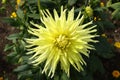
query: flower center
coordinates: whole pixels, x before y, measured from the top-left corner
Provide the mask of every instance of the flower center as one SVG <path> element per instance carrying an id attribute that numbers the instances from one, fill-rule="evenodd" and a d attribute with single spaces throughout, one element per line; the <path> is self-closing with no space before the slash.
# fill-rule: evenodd
<path id="1" fill-rule="evenodd" d="M 68 39 L 65 35 L 59 35 L 55 40 L 55 44 L 58 48 L 63 49 L 64 49 L 69 46 L 70 43 Z"/>

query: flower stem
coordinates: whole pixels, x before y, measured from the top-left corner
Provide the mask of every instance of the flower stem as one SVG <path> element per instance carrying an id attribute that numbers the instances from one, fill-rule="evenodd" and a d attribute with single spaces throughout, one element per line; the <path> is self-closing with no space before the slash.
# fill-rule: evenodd
<path id="1" fill-rule="evenodd" d="M 38 9 L 40 17 L 42 16 L 40 9 L 41 10 L 40 4 L 40 0 L 38 0 Z"/>

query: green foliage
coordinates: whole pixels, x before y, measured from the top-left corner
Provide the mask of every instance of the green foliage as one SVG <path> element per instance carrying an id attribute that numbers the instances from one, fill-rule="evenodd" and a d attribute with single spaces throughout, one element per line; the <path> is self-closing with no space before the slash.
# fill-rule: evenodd
<path id="1" fill-rule="evenodd" d="M 99 43 L 97 44 L 95 44 L 95 48 L 98 55 L 102 57 L 107 59 L 108 58 L 112 58 L 114 55 L 112 51 L 112 46 L 108 43 L 106 39 L 101 37 L 100 39 L 99 37 Z"/>
<path id="2" fill-rule="evenodd" d="M 112 13 L 112 18 L 116 19 L 120 19 L 120 2 L 112 4 L 108 7 L 110 7 L 114 9 L 114 11 Z"/>
<path id="3" fill-rule="evenodd" d="M 78 1 L 76 0 L 68 0 L 68 5 L 72 6 L 73 5 Z"/>
<path id="4" fill-rule="evenodd" d="M 105 70 L 101 61 L 99 58 L 99 57 L 92 55 L 91 56 L 89 60 L 88 66 L 91 66 L 89 67 L 88 67 L 90 72 L 90 73 L 94 73 L 98 71 L 99 72 L 102 74 L 106 71 Z"/>
<path id="5" fill-rule="evenodd" d="M 71 69 L 71 75 L 69 79 L 66 74 L 58 69 L 58 70 L 53 78 L 48 77 L 44 74 L 42 74 L 43 65 L 44 63 L 38 66 L 34 66 L 30 64 L 30 60 L 28 59 L 32 56 L 26 54 L 27 51 L 25 45 L 26 47 L 26 43 L 24 40 L 25 38 L 29 38 L 33 37 L 28 32 L 28 30 L 29 26 L 33 26 L 30 24 L 30 20 L 34 22 L 42 25 L 41 20 L 40 22 L 41 13 L 39 13 L 39 7 L 40 9 L 40 10 L 47 9 L 48 9 L 52 12 L 53 9 L 57 9 L 58 11 L 59 12 L 62 5 L 69 10 L 73 7 L 75 8 L 75 16 L 80 10 L 85 16 L 85 21 L 87 22 L 91 20 L 97 25 L 98 33 L 96 33 L 100 35 L 103 34 L 105 30 L 110 29 L 114 29 L 115 27 L 115 26 L 108 18 L 110 17 L 109 14 L 106 14 L 107 10 L 108 12 L 110 7 L 111 8 L 115 10 L 112 13 L 112 18 L 116 19 L 120 19 L 120 2 L 112 4 L 109 3 L 111 3 L 110 0 L 109 1 L 106 6 L 101 7 L 100 4 L 100 0 L 89 0 L 90 2 L 87 0 L 79 1 L 81 0 L 40 0 L 40 3 L 38 3 L 38 0 L 21 0 L 24 2 L 20 4 L 17 9 L 14 9 L 17 15 L 17 17 L 15 18 L 9 18 L 11 17 L 4 18 L 3 22 L 9 23 L 12 26 L 19 30 L 17 33 L 12 34 L 7 37 L 7 39 L 12 41 L 12 43 L 11 44 L 7 44 L 4 50 L 5 51 L 7 51 L 12 52 L 7 55 L 7 60 L 13 64 L 19 65 L 18 66 L 14 71 L 18 76 L 18 80 L 94 80 L 93 78 L 93 74 L 96 72 L 101 72 L 99 73 L 104 74 L 105 72 L 105 70 L 101 60 L 101 58 L 106 59 L 110 59 L 115 55 L 113 52 L 113 46 L 109 43 L 108 43 L 107 39 L 101 36 L 100 37 L 96 39 L 100 41 L 94 45 L 96 50 L 95 51 L 91 51 L 90 56 L 91 57 L 86 59 L 87 65 L 84 69 L 84 71 L 82 72 L 78 72 L 73 69 Z M 86 6 L 89 6 L 87 5 L 91 6 L 91 8 L 93 11 L 93 15 L 89 16 L 88 15 L 85 10 Z M 12 4 L 15 8 L 16 3 L 12 0 L 11 1 Z"/>

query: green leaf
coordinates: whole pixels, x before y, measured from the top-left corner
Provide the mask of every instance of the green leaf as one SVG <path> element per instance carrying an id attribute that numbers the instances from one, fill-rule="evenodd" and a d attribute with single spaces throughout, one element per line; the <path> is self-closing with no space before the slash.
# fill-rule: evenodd
<path id="1" fill-rule="evenodd" d="M 43 80 L 42 72 L 41 68 L 40 70 L 38 70 L 34 77 L 35 77 L 34 80 L 40 80 L 42 78 Z"/>
<path id="2" fill-rule="evenodd" d="M 83 78 L 82 80 L 93 80 L 92 74 L 91 76 L 90 74 L 84 77 Z"/>
<path id="3" fill-rule="evenodd" d="M 97 71 L 101 72 L 102 75 L 105 71 L 105 70 L 101 61 L 97 56 L 91 55 L 90 59 L 89 57 L 89 61 L 88 65 L 91 73 L 92 72 L 93 73 Z"/>
<path id="4" fill-rule="evenodd" d="M 78 13 L 83 10 L 82 9 L 81 7 L 79 8 L 75 8 L 75 13 Z"/>
<path id="5" fill-rule="evenodd" d="M 94 11 L 103 12 L 104 11 L 103 8 L 98 7 L 94 9 Z"/>
<path id="6" fill-rule="evenodd" d="M 7 44 L 6 43 L 4 50 L 5 51 L 7 51 L 13 48 L 13 45 Z"/>
<path id="7" fill-rule="evenodd" d="M 104 58 L 107 58 L 108 59 L 114 56 L 115 55 L 112 51 L 112 47 L 107 41 L 105 38 L 99 37 L 99 42 L 94 45 L 97 53 L 98 55 Z"/>
<path id="8" fill-rule="evenodd" d="M 59 80 L 59 76 L 57 75 L 55 75 L 54 78 L 54 80 Z"/>
<path id="9" fill-rule="evenodd" d="M 56 3 L 54 1 L 46 0 L 41 0 L 41 6 L 44 10 L 45 8 L 49 9 L 53 9 L 57 7 Z"/>
<path id="10" fill-rule="evenodd" d="M 115 9 L 117 10 L 113 11 L 112 16 L 112 18 L 116 19 L 120 19 L 120 9 Z"/>
<path id="11" fill-rule="evenodd" d="M 17 54 L 17 52 L 11 52 L 13 53 L 9 53 L 6 58 L 7 58 L 7 61 L 13 64 L 18 64 L 18 62 L 20 55 Z"/>
<path id="12" fill-rule="evenodd" d="M 21 23 L 19 21 L 12 18 L 6 17 L 7 18 L 3 18 L 2 21 L 2 22 L 7 23 L 14 27 L 18 27 Z"/>
<path id="13" fill-rule="evenodd" d="M 40 19 L 40 15 L 38 14 L 28 14 L 28 17 L 35 19 Z"/>
<path id="14" fill-rule="evenodd" d="M 14 70 L 15 72 L 19 72 L 24 71 L 29 69 L 29 66 L 26 64 L 24 65 L 19 66 L 15 69 Z"/>
<path id="15" fill-rule="evenodd" d="M 20 72 L 18 75 L 18 80 L 34 80 L 30 78 L 34 77 L 33 76 L 32 72 L 30 71 L 32 70 L 28 70 L 26 71 Z"/>
<path id="16" fill-rule="evenodd" d="M 24 14 L 22 10 L 20 9 L 18 9 L 16 13 L 17 13 L 17 16 L 21 19 L 25 18 L 24 17 Z"/>
<path id="17" fill-rule="evenodd" d="M 120 2 L 116 2 L 118 3 L 115 3 L 109 6 L 112 8 L 115 9 L 119 9 L 120 7 Z"/>
<path id="18" fill-rule="evenodd" d="M 114 29 L 115 27 L 115 25 L 110 21 L 102 21 L 103 25 L 105 29 Z"/>
<path id="19" fill-rule="evenodd" d="M 69 80 L 68 75 L 67 77 L 66 73 L 63 73 L 60 80 Z"/>
<path id="20" fill-rule="evenodd" d="M 8 40 L 15 40 L 19 38 L 20 34 L 18 33 L 14 33 L 16 34 L 12 34 L 7 37 Z"/>
<path id="21" fill-rule="evenodd" d="M 68 0 L 68 5 L 72 6 L 73 5 L 78 1 L 76 0 Z"/>
<path id="22" fill-rule="evenodd" d="M 28 4 L 32 4 L 37 3 L 37 0 L 26 0 Z"/>
<path id="23" fill-rule="evenodd" d="M 14 57 L 18 54 L 15 52 L 11 52 L 13 53 L 10 53 L 6 56 L 9 57 Z"/>
<path id="24" fill-rule="evenodd" d="M 109 8 L 112 3 L 112 0 L 108 0 L 106 4 L 107 8 L 108 6 Z"/>
<path id="25" fill-rule="evenodd" d="M 30 55 L 24 56 L 24 53 L 21 58 L 22 58 L 23 61 L 23 63 L 27 64 L 26 63 L 31 63 L 31 61 L 29 59 L 31 56 Z M 25 53 L 25 52 L 24 52 Z"/>

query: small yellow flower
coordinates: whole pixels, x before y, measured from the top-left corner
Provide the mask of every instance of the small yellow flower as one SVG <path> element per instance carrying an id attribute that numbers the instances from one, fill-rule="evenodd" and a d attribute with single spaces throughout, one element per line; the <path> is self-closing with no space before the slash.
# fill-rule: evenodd
<path id="1" fill-rule="evenodd" d="M 114 45 L 116 48 L 120 48 L 120 42 L 118 41 L 114 43 Z"/>
<path id="2" fill-rule="evenodd" d="M 120 76 L 120 72 L 118 70 L 114 70 L 112 73 L 113 77 L 118 78 Z"/>
<path id="3" fill-rule="evenodd" d="M 107 35 L 106 34 L 102 34 L 101 36 L 107 38 Z"/>
<path id="4" fill-rule="evenodd" d="M 18 0 L 16 2 L 18 6 L 20 4 L 21 0 Z"/>
<path id="5" fill-rule="evenodd" d="M 104 7 L 104 3 L 102 2 L 100 2 L 100 6 L 103 7 Z"/>
<path id="6" fill-rule="evenodd" d="M 16 12 L 12 12 L 11 16 L 9 17 L 13 18 L 16 18 L 17 16 Z"/>
<path id="7" fill-rule="evenodd" d="M 43 71 L 41 72 L 44 73 L 48 73 L 48 77 L 49 76 L 53 77 L 55 73 L 57 67 L 59 63 L 61 68 L 69 77 L 70 71 L 70 66 L 72 66 L 78 71 L 82 71 L 83 69 L 82 65 L 86 65 L 86 63 L 82 57 L 81 53 L 82 54 L 88 57 L 89 57 L 89 49 L 94 49 L 94 47 L 88 43 L 93 42 L 98 42 L 98 41 L 91 39 L 93 38 L 99 36 L 95 34 L 91 34 L 91 33 L 95 33 L 97 30 L 95 29 L 96 25 L 92 26 L 90 26 L 92 23 L 92 21 L 85 24 L 83 24 L 84 18 L 84 14 L 82 17 L 80 11 L 78 15 L 74 20 L 74 8 L 72 8 L 67 14 L 67 9 L 63 10 L 63 7 L 61 7 L 60 17 L 58 14 L 56 10 L 54 9 L 53 11 L 54 17 L 50 14 L 49 10 L 43 11 L 41 11 L 42 15 L 42 16 L 41 20 L 44 25 L 44 27 L 41 26 L 43 25 L 40 25 L 32 23 L 38 29 L 32 28 L 29 29 L 29 33 L 30 33 L 36 36 L 36 38 L 30 39 L 26 39 L 28 46 L 26 46 L 28 49 L 28 53 L 26 54 L 33 54 L 33 56 L 29 59 L 32 59 L 32 64 L 35 66 L 37 66 L 43 62 L 45 62 Z"/>
<path id="8" fill-rule="evenodd" d="M 18 7 L 23 5 L 25 2 L 25 0 L 16 0 L 16 8 L 18 8 Z"/>
<path id="9" fill-rule="evenodd" d="M 0 77 L 0 80 L 3 80 L 3 77 Z"/>

